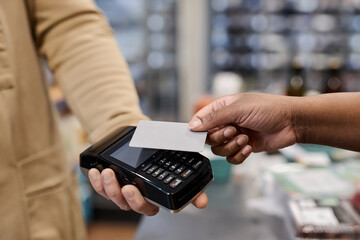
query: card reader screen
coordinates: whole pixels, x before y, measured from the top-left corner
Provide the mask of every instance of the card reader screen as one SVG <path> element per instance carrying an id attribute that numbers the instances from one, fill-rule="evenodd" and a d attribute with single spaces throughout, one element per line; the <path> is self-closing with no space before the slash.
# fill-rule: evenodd
<path id="1" fill-rule="evenodd" d="M 129 146 L 129 142 L 127 142 L 127 143 L 123 145 L 112 153 L 111 152 L 110 156 L 135 168 L 139 166 L 146 160 L 155 153 L 158 151 L 154 149 L 138 148 Z"/>

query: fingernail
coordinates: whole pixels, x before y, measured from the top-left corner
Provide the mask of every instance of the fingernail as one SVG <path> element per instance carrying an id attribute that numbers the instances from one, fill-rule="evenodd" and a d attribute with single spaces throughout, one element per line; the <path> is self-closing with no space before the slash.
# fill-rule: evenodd
<path id="1" fill-rule="evenodd" d="M 156 215 L 159 211 L 159 208 L 154 208 L 152 211 L 152 215 Z"/>
<path id="2" fill-rule="evenodd" d="M 131 210 L 130 206 L 126 205 L 123 205 L 122 210 L 127 211 Z"/>
<path id="3" fill-rule="evenodd" d="M 96 180 L 98 178 L 98 174 L 96 172 L 92 171 L 90 171 L 89 174 L 89 178 L 92 180 Z"/>
<path id="4" fill-rule="evenodd" d="M 131 209 L 129 205 L 126 203 L 124 205 L 123 203 L 120 207 L 122 210 L 127 211 Z"/>
<path id="5" fill-rule="evenodd" d="M 134 192 L 132 191 L 124 191 L 123 194 L 126 199 L 131 200 L 134 196 Z"/>
<path id="6" fill-rule="evenodd" d="M 240 137 L 236 139 L 236 143 L 240 146 L 244 145 L 245 143 L 246 145 L 246 141 L 244 137 Z"/>
<path id="7" fill-rule="evenodd" d="M 190 129 L 194 129 L 202 125 L 202 123 L 200 119 L 196 119 L 192 121 L 189 123 L 189 125 Z"/>
<path id="8" fill-rule="evenodd" d="M 106 183 L 110 183 L 112 180 L 112 176 L 109 172 L 105 171 L 103 175 L 104 179 L 105 184 Z"/>
<path id="9" fill-rule="evenodd" d="M 241 151 L 242 155 L 245 156 L 246 156 L 251 153 L 251 147 L 248 145 L 244 147 Z"/>
<path id="10" fill-rule="evenodd" d="M 227 139 L 228 138 L 232 137 L 235 132 L 235 129 L 233 128 L 226 128 L 224 131 L 224 135 Z"/>

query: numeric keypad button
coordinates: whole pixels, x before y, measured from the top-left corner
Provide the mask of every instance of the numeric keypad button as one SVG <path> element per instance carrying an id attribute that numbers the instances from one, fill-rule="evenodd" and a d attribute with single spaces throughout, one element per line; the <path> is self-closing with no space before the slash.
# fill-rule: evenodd
<path id="1" fill-rule="evenodd" d="M 161 173 L 158 177 L 159 180 L 163 180 L 167 175 L 168 177 L 169 172 L 167 171 L 165 171 Z"/>
<path id="2" fill-rule="evenodd" d="M 151 166 L 146 172 L 147 174 L 151 174 L 159 167 L 155 165 Z"/>
<path id="3" fill-rule="evenodd" d="M 167 183 L 171 183 L 169 182 L 173 180 L 175 176 L 174 175 L 170 175 L 166 177 L 164 181 L 164 183 L 169 184 Z"/>
<path id="4" fill-rule="evenodd" d="M 165 169 L 159 168 L 155 171 L 154 171 L 152 175 L 154 177 L 156 177 Z"/>
<path id="5" fill-rule="evenodd" d="M 177 169 L 175 171 L 176 174 L 180 174 L 181 172 L 185 170 L 186 167 L 184 166 L 182 166 Z"/>

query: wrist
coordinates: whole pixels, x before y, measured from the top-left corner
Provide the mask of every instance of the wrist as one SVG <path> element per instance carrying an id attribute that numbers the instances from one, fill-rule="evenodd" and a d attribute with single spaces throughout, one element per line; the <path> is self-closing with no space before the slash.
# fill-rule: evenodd
<path id="1" fill-rule="evenodd" d="M 307 111 L 306 106 L 306 101 L 305 97 L 291 97 L 290 101 L 290 107 L 292 128 L 295 136 L 296 142 L 297 143 L 306 143 L 307 141 L 307 131 L 309 126 L 308 125 L 308 120 L 306 117 L 307 113 L 305 112 Z"/>

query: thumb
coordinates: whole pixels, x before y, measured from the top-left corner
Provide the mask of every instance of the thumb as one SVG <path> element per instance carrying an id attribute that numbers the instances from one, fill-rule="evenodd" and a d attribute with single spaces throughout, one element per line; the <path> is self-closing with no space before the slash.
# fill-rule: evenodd
<path id="1" fill-rule="evenodd" d="M 203 116 L 195 115 L 192 119 L 189 124 L 190 129 L 194 131 L 206 131 L 211 129 L 217 127 L 224 125 L 229 124 L 234 122 L 236 118 L 236 114 L 232 109 L 231 105 L 230 105 L 223 108 L 210 112 Z"/>

